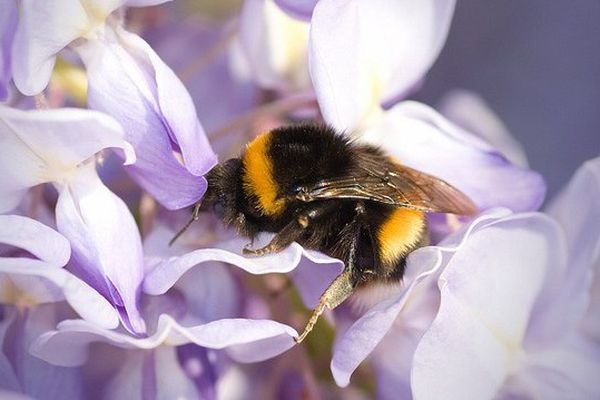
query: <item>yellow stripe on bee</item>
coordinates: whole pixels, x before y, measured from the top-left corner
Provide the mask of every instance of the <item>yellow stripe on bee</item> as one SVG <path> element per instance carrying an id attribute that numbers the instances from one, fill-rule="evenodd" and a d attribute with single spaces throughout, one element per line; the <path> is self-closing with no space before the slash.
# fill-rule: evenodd
<path id="1" fill-rule="evenodd" d="M 275 215 L 279 214 L 284 210 L 285 204 L 284 200 L 278 198 L 277 191 L 278 187 L 273 174 L 273 164 L 268 154 L 269 148 L 269 144 L 271 136 L 269 132 L 265 132 L 249 143 L 243 156 L 243 162 L 244 170 L 243 183 L 246 193 L 253 194 L 257 197 L 260 210 L 266 215 Z"/>
<path id="2" fill-rule="evenodd" d="M 424 214 L 421 212 L 405 208 L 397 208 L 381 226 L 377 235 L 380 247 L 380 256 L 383 263 L 388 264 L 394 264 L 399 258 L 403 257 L 420 238 L 425 225 Z"/>

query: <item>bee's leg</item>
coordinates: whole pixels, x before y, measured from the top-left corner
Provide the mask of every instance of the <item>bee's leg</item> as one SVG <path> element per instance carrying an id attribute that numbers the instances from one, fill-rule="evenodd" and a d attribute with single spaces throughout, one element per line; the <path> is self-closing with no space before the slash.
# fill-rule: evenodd
<path id="1" fill-rule="evenodd" d="M 319 302 L 302 334 L 295 339 L 296 343 L 302 342 L 311 331 L 319 318 L 326 308 L 331 310 L 335 308 L 349 297 L 354 291 L 357 281 L 357 277 L 363 274 L 357 275 L 357 264 L 362 255 L 365 239 L 372 240 L 368 226 L 364 220 L 363 215 L 365 211 L 364 204 L 358 202 L 356 208 L 356 215 L 352 222 L 347 226 L 347 231 L 341 235 L 350 235 L 349 245 L 344 270 L 329 286 L 322 295 Z M 367 238 L 363 237 L 365 233 L 369 234 Z"/>
<path id="2" fill-rule="evenodd" d="M 243 248 L 243 255 L 261 256 L 281 251 L 292 243 L 300 238 L 305 231 L 312 223 L 335 209 L 333 202 L 324 202 L 302 210 L 298 211 L 295 218 L 274 236 L 270 243 L 263 247 L 257 249 Z"/>
<path id="3" fill-rule="evenodd" d="M 284 249 L 300 237 L 303 232 L 304 228 L 297 220 L 293 220 L 274 236 L 270 242 L 264 247 L 253 249 L 246 247 L 242 250 L 244 255 L 259 256 L 263 256 L 269 254 L 278 252 Z"/>

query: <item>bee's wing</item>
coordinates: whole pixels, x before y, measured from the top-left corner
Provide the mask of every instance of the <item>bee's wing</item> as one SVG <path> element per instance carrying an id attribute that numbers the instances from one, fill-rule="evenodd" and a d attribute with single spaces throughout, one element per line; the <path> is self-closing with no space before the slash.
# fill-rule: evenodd
<path id="1" fill-rule="evenodd" d="M 425 212 L 439 212 L 463 215 L 471 215 L 477 212 L 476 206 L 466 195 L 443 180 L 430 175 L 399 164 L 392 164 L 392 168 L 385 170 L 385 166 L 372 164 L 364 167 L 350 176 L 321 181 L 298 194 L 297 198 L 303 201 L 309 201 L 346 198 L 351 199 L 363 199 L 417 210 Z"/>

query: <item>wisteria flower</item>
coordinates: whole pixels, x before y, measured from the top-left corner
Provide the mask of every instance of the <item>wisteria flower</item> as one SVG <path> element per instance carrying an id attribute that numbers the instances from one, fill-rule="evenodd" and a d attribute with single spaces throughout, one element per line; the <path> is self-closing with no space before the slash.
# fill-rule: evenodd
<path id="1" fill-rule="evenodd" d="M 14 215 L 0 215 L 0 243 L 6 246 L 0 259 L 0 302 L 2 306 L 2 320 L 0 324 L 0 341 L 2 348 L 0 355 L 0 387 L 19 393 L 44 399 L 78 398 L 82 396 L 81 370 L 58 367 L 47 363 L 29 354 L 29 346 L 41 334 L 55 327 L 61 315 L 73 315 L 60 305 L 66 301 L 79 315 L 97 326 L 114 329 L 118 323 L 118 316 L 112 305 L 94 289 L 63 267 L 71 257 L 70 245 L 66 238 L 54 230 L 30 218 Z"/>
<path id="2" fill-rule="evenodd" d="M 134 331 L 143 332 L 145 328 L 139 316 L 137 301 L 140 283 L 143 277 L 141 245 L 137 226 L 124 202 L 105 187 L 95 171 L 95 154 L 106 148 L 119 149 L 127 163 L 135 162 L 135 156 L 131 145 L 124 141 L 122 128 L 112 119 L 105 115 L 92 111 L 72 109 L 32 111 L 23 111 L 2 107 L 0 111 L 0 140 L 2 144 L 0 167 L 2 182 L 0 211 L 7 212 L 16 206 L 30 187 L 48 182 L 53 183 L 59 192 L 56 208 L 56 224 L 58 229 L 71 243 L 70 269 L 106 297 L 121 314 L 123 322 Z M 127 248 L 122 253 L 116 252 L 117 248 Z"/>
<path id="3" fill-rule="evenodd" d="M 438 263 L 428 263 L 442 272 L 420 290 L 418 303 L 408 303 L 374 353 L 374 361 L 381 383 L 380 398 L 393 398 L 398 392 L 418 398 L 461 397 L 474 395 L 479 398 L 503 397 L 590 398 L 599 396 L 595 378 L 600 370 L 599 347 L 584 335 L 587 320 L 586 311 L 596 303 L 590 301 L 591 276 L 595 271 L 598 235 L 580 235 L 595 228 L 593 196 L 586 194 L 597 190 L 598 161 L 586 164 L 551 210 L 567 227 L 567 247 L 560 227 L 552 220 L 541 214 L 518 214 L 490 220 L 469 232 L 456 248 L 440 245 Z M 357 353 L 364 357 L 364 351 L 350 351 L 359 339 L 377 332 L 369 330 L 389 320 L 389 312 L 397 312 L 400 302 L 392 299 L 387 307 L 377 306 L 356 322 L 341 339 L 332 364 L 338 382 L 344 384 Z M 582 203 L 580 209 L 588 211 L 573 224 L 564 212 L 573 209 L 574 204 Z M 408 262 L 427 260 L 427 247 L 412 254 Z"/>
<path id="4" fill-rule="evenodd" d="M 146 261 L 147 274 L 144 285 L 143 309 L 142 313 L 150 330 L 147 337 L 140 338 L 123 331 L 105 329 L 83 320 L 68 320 L 60 323 L 55 331 L 44 333 L 31 348 L 34 354 L 53 364 L 64 366 L 80 366 L 87 362 L 91 343 L 102 342 L 127 350 L 126 360 L 109 382 L 103 384 L 108 386 L 105 396 L 109 398 L 120 397 L 126 392 L 141 393 L 148 384 L 152 393 L 159 397 L 195 396 L 214 392 L 214 385 L 230 359 L 245 363 L 261 361 L 272 357 L 292 347 L 297 333 L 293 328 L 273 321 L 238 318 L 243 302 L 235 282 L 221 263 L 225 262 L 254 274 L 281 273 L 296 269 L 297 280 L 302 283 L 308 279 L 301 276 L 317 273 L 322 283 L 319 291 L 338 274 L 341 266 L 339 261 L 314 253 L 305 251 L 296 244 L 279 256 L 275 255 L 258 259 L 247 259 L 226 249 L 233 248 L 240 249 L 240 240 L 235 238 L 234 243 L 221 243 L 218 248 L 200 249 L 182 254 L 183 247 L 169 248 L 165 245 L 174 232 L 158 227 L 147 239 L 145 246 L 148 250 Z M 319 296 L 310 285 L 305 285 L 305 299 L 316 302 Z M 116 383 L 124 379 L 133 381 L 135 388 L 124 388 Z M 225 354 L 213 352 L 223 349 Z"/>
<path id="5" fill-rule="evenodd" d="M 324 121 L 344 133 L 379 146 L 408 166 L 430 173 L 449 182 L 470 196 L 481 210 L 497 207 L 506 207 L 516 211 L 536 210 L 542 203 L 545 193 L 545 185 L 540 175 L 526 168 L 515 165 L 499 151 L 471 133 L 454 125 L 428 106 L 412 101 L 400 102 L 425 76 L 444 44 L 456 2 L 448 0 L 423 1 L 416 5 L 408 1 L 374 1 L 370 2 L 322 0 L 311 11 L 309 2 L 302 3 L 303 16 L 310 15 L 310 34 L 308 40 L 308 57 L 312 84 Z M 268 24 L 268 20 L 247 18 L 259 33 L 277 29 L 277 23 Z M 247 39 L 257 48 L 277 54 L 269 40 L 263 37 Z M 261 72 L 268 57 L 253 55 L 250 67 Z M 250 2 L 256 7 L 273 7 L 267 2 Z M 287 2 L 282 2 L 284 9 L 294 8 Z M 242 39 L 249 34 L 247 29 L 240 32 Z M 297 48 L 289 45 L 290 51 Z"/>
<path id="6" fill-rule="evenodd" d="M 111 14 L 120 7 L 128 5 L 135 6 L 157 4 L 163 1 L 81 2 L 77 0 L 63 0 L 60 5 L 53 3 L 35 4 L 30 1 L 22 2 L 20 19 L 13 46 L 13 64 L 15 85 L 25 94 L 37 94 L 47 85 L 58 52 L 68 45 L 78 53 L 85 63 L 88 77 L 88 103 L 91 108 L 106 112 L 118 120 L 125 129 L 126 140 L 132 144 L 139 156 L 136 163 L 127 168 L 133 178 L 162 204 L 171 209 L 182 208 L 198 201 L 206 189 L 206 181 L 202 176 L 217 162 L 197 117 L 193 103 L 185 88 L 173 72 L 140 37 L 121 28 L 119 20 Z M 66 17 L 70 23 L 56 23 Z"/>

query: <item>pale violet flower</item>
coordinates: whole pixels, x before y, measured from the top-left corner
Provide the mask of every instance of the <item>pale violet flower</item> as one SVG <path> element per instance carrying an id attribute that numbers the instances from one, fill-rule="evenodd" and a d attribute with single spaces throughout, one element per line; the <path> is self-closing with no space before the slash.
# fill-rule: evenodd
<path id="1" fill-rule="evenodd" d="M 318 2 L 312 13 L 309 52 L 310 72 L 316 94 L 325 120 L 339 130 L 351 132 L 365 128 L 381 111 L 381 104 L 392 103 L 405 96 L 425 75 L 437 57 L 445 42 L 455 7 L 455 0 L 426 0 L 415 3 L 408 0 L 377 0 L 366 2 L 359 1 L 325 0 Z"/>
<path id="2" fill-rule="evenodd" d="M 56 223 L 58 230 L 71 242 L 71 256 L 68 268 L 106 297 L 120 313 L 122 321 L 133 331 L 143 332 L 145 328 L 140 318 L 137 304 L 140 284 L 143 278 L 142 254 L 138 228 L 125 203 L 105 187 L 95 171 L 95 154 L 108 147 L 121 151 L 127 163 L 135 162 L 135 155 L 131 146 L 123 140 L 123 130 L 112 118 L 98 112 L 74 109 L 23 111 L 2 107 L 0 111 L 0 176 L 2 180 L 0 211 L 5 212 L 15 208 L 29 188 L 44 183 L 53 183 L 59 193 L 56 208 Z"/>
<path id="3" fill-rule="evenodd" d="M 468 194 L 481 210 L 502 206 L 517 211 L 535 210 L 540 206 L 545 194 L 545 185 L 540 175 L 530 170 L 513 165 L 503 154 L 479 138 L 449 122 L 440 114 L 426 105 L 410 101 L 393 104 L 401 99 L 424 78 L 445 42 L 454 8 L 454 1 L 444 0 L 423 1 L 416 5 L 408 1 L 382 1 L 355 2 L 322 1 L 317 4 L 312 15 L 309 54 L 312 80 L 325 121 L 365 141 L 379 146 L 407 165 L 442 178 Z M 391 106 L 387 111 L 381 106 Z"/>
<path id="4" fill-rule="evenodd" d="M 239 318 L 244 301 L 234 281 L 222 262 L 230 264 L 254 274 L 281 273 L 296 269 L 296 279 L 306 282 L 311 280 L 303 276 L 317 274 L 321 281 L 319 291 L 340 272 L 341 264 L 337 261 L 313 252 L 307 252 L 297 245 L 292 246 L 281 254 L 250 260 L 227 250 L 231 248 L 240 249 L 240 239 L 221 244 L 215 248 L 200 249 L 187 253 L 181 244 L 172 249 L 165 245 L 174 232 L 158 226 L 146 240 L 146 268 L 148 272 L 145 280 L 142 313 L 149 328 L 148 337 L 137 337 L 123 330 L 108 330 L 83 320 L 67 320 L 58 324 L 57 329 L 41 335 L 32 347 L 32 352 L 46 361 L 59 366 L 83 366 L 89 361 L 90 344 L 101 342 L 127 350 L 125 363 L 114 368 L 118 371 L 104 384 L 108 388 L 104 394 L 107 398 L 122 398 L 131 395 L 138 396 L 146 390 L 148 382 L 154 382 L 150 391 L 159 397 L 197 396 L 201 393 L 212 393 L 221 373 L 223 363 L 229 363 L 233 360 L 244 363 L 261 361 L 272 357 L 292 347 L 297 333 L 292 327 L 269 320 Z M 309 284 L 304 294 L 308 301 L 317 301 L 318 295 Z M 131 383 L 127 385 L 119 384 L 126 381 Z"/>
<path id="5" fill-rule="evenodd" d="M 163 1 L 96 1 L 62 0 L 58 3 L 23 1 L 12 51 L 14 76 L 15 85 L 25 94 L 37 94 L 47 85 L 57 53 L 67 46 L 75 50 L 82 58 L 86 66 L 88 79 L 88 103 L 91 108 L 106 112 L 119 121 L 124 128 L 126 140 L 133 145 L 138 155 L 137 163 L 127 168 L 131 176 L 147 191 L 166 207 L 172 209 L 182 208 L 198 201 L 206 189 L 206 182 L 202 175 L 215 165 L 216 160 L 196 115 L 193 103 L 185 88 L 173 72 L 139 36 L 125 31 L 112 13 L 122 6 L 135 6 L 157 4 Z"/>
<path id="6" fill-rule="evenodd" d="M 419 2 L 381 0 L 365 2 L 352 1 L 323 0 L 316 3 L 309 23 L 296 21 L 310 26 L 307 54 L 303 53 L 304 46 L 287 46 L 287 56 L 303 60 L 308 57 L 312 84 L 324 121 L 340 131 L 359 139 L 379 146 L 404 164 L 442 178 L 469 195 L 481 210 L 497 207 L 507 207 L 514 211 L 536 210 L 541 204 L 545 194 L 545 185 L 540 175 L 526 168 L 515 165 L 500 152 L 480 138 L 446 120 L 443 116 L 426 105 L 412 101 L 398 102 L 420 83 L 437 57 L 445 41 L 453 14 L 455 2 L 451 0 L 430 0 Z M 266 33 L 277 32 L 278 24 L 266 18 L 241 19 L 248 27 L 240 31 L 242 43 L 246 39 L 257 53 L 248 52 L 250 69 L 260 76 L 267 77 L 264 71 L 274 69 L 273 58 L 278 58 L 280 53 Z M 259 0 L 247 2 L 246 9 L 260 10 L 264 16 L 273 4 Z M 277 80 L 286 80 L 286 75 L 279 72 Z M 288 2 L 282 2 L 285 10 L 291 7 Z M 303 6 L 307 11 L 312 6 L 306 2 Z"/>
<path id="7" fill-rule="evenodd" d="M 598 243 L 599 237 L 595 221 L 598 207 L 594 195 L 600 188 L 598 159 L 589 162 L 578 172 L 566 191 L 553 204 L 549 213 L 558 218 L 567 232 L 566 240 L 560 225 L 544 214 L 517 214 L 491 219 L 474 229 L 456 246 L 456 234 L 438 247 L 441 257 L 430 263 L 440 274 L 430 274 L 419 286 L 417 302 L 408 302 L 397 319 L 389 318 L 390 311 L 397 312 L 400 302 L 392 299 L 368 312 L 347 331 L 338 344 L 331 366 L 338 383 L 345 384 L 358 355 L 365 357 L 364 350 L 355 351 L 358 338 L 365 342 L 366 335 L 379 341 L 381 334 L 369 330 L 386 322 L 391 329 L 373 352 L 373 362 L 378 373 L 380 399 L 393 398 L 399 393 L 416 398 L 462 397 L 493 398 L 596 398 L 600 393 L 596 378 L 600 372 L 600 346 L 590 330 L 597 318 L 593 312 L 597 304 L 593 281 L 597 279 Z M 429 248 L 424 248 L 410 255 L 408 272 L 413 261 L 427 262 Z M 583 211 L 573 220 L 573 208 Z"/>
<path id="8" fill-rule="evenodd" d="M 0 263 L 0 312 L 2 316 L 0 324 L 0 388 L 36 398 L 53 399 L 71 398 L 75 399 L 83 397 L 82 373 L 80 369 L 57 367 L 29 354 L 30 344 L 40 335 L 49 330 L 54 329 L 61 316 L 71 315 L 72 311 L 61 305 L 66 301 L 79 315 L 97 326 L 114 329 L 118 323 L 118 315 L 113 306 L 95 290 L 63 267 L 70 258 L 70 245 L 66 238 L 54 230 L 30 218 L 14 215 L 0 215 L 0 243 L 4 246 Z"/>

